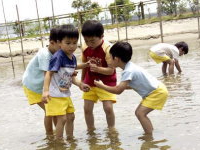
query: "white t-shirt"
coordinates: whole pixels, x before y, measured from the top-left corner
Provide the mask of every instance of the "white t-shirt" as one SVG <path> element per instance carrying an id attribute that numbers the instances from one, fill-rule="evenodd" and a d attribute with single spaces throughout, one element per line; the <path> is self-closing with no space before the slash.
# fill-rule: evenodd
<path id="1" fill-rule="evenodd" d="M 160 81 L 159 81 L 145 70 L 144 69 L 129 61 L 125 66 L 125 68 L 122 73 L 121 77 L 121 81 L 128 81 L 129 79 L 129 86 L 133 88 L 142 98 L 144 98 L 150 94 L 153 90 L 157 89 L 160 83 Z"/>
<path id="2" fill-rule="evenodd" d="M 179 55 L 179 51 L 177 47 L 173 45 L 165 43 L 161 43 L 157 44 L 150 48 L 150 52 L 151 51 L 155 53 L 159 56 L 163 56 L 162 57 L 167 55 L 168 56 L 172 59 L 178 59 Z"/>
<path id="3" fill-rule="evenodd" d="M 43 89 L 44 77 L 44 72 L 47 71 L 48 71 L 49 63 L 52 56 L 51 52 L 49 51 L 47 47 L 43 48 L 41 48 L 38 52 L 30 61 L 27 67 L 26 68 L 25 73 L 24 71 L 22 82 L 24 86 L 25 86 L 32 91 L 36 92 L 37 93 L 42 94 Z"/>

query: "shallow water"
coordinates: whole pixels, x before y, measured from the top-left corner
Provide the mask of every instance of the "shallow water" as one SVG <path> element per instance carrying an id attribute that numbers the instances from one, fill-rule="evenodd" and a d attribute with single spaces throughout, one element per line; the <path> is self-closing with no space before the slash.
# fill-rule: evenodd
<path id="1" fill-rule="evenodd" d="M 176 150 L 200 150 L 200 121 L 199 117 L 200 111 L 199 93 L 200 87 L 199 77 L 200 73 L 200 50 L 198 42 L 190 42 L 190 53 L 180 59 L 181 66 L 183 70 L 182 74 L 175 73 L 175 75 L 170 77 L 163 77 L 161 74 L 161 66 L 156 64 L 146 56 L 147 47 L 140 47 L 134 50 L 134 56 L 132 61 L 143 67 L 160 80 L 165 83 L 169 91 L 170 95 L 163 110 L 159 111 L 156 110 L 149 114 L 149 116 L 152 121 L 155 130 L 152 137 L 143 136 L 143 131 L 139 122 L 135 117 L 134 112 L 139 103 L 141 98 L 132 90 L 128 90 L 118 96 L 118 101 L 114 106 L 116 118 L 116 131 L 110 131 L 105 127 L 107 126 L 104 112 L 100 102 L 95 105 L 94 111 L 96 130 L 92 133 L 87 133 L 84 119 L 83 108 L 83 101 L 81 97 L 82 92 L 75 86 L 72 87 L 72 97 L 76 109 L 75 113 L 76 117 L 75 121 L 74 140 L 61 142 L 57 142 L 51 139 L 46 138 L 43 126 L 43 111 L 36 106 L 29 106 L 23 92 L 21 85 L 21 78 L 24 70 L 22 63 L 16 60 L 21 60 L 21 57 L 16 57 L 15 68 L 15 78 L 13 77 L 12 68 L 10 63 L 1 63 L 0 66 L 1 73 L 0 74 L 0 115 L 0 150 L 51 150 L 62 150 L 66 149 L 77 150 L 128 150 L 132 149 L 137 150 L 143 150 L 158 149 L 165 150 L 169 149 Z M 121 70 L 117 69 L 119 80 Z M 27 62 L 31 56 L 26 56 L 26 64 Z M 80 72 L 77 76 L 80 77 Z"/>

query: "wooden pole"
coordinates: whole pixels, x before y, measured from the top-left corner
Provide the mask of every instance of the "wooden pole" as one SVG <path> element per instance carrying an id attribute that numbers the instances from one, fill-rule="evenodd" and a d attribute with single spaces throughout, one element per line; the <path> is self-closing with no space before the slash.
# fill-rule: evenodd
<path id="1" fill-rule="evenodd" d="M 41 27 L 39 16 L 37 2 L 37 0 L 35 0 L 36 7 L 38 20 L 39 25 L 39 29 L 41 40 L 42 47 L 44 47 L 43 41 L 42 37 L 43 38 L 42 36 Z"/>
<path id="2" fill-rule="evenodd" d="M 118 41 L 120 41 L 119 31 L 118 18 L 117 9 L 116 0 L 115 1 L 115 8 L 116 18 L 117 30 L 118 37 Z"/>
<path id="3" fill-rule="evenodd" d="M 198 38 L 200 38 L 200 18 L 199 20 L 200 15 L 199 6 L 199 0 L 197 0 L 197 7 L 198 15 L 197 19 L 198 23 Z"/>
<path id="4" fill-rule="evenodd" d="M 53 0 L 51 0 L 52 10 L 53 20 L 52 24 L 53 22 L 53 28 L 55 26 L 55 22 L 54 9 Z"/>
<path id="5" fill-rule="evenodd" d="M 10 40 L 8 33 L 7 22 L 6 20 L 4 7 L 3 0 L 1 0 L 2 4 L 3 11 L 4 19 L 6 30 L 8 44 L 9 48 L 11 61 L 13 74 L 13 75 L 15 79 L 15 70 L 14 66 L 12 53 L 11 49 Z"/>
<path id="6" fill-rule="evenodd" d="M 19 14 L 17 4 L 16 7 L 17 15 L 19 26 L 20 34 L 20 38 L 22 53 L 22 57 L 24 70 L 25 70 L 25 66 L 24 55 L 23 40 L 22 39 L 22 29 L 19 17 Z"/>
<path id="7" fill-rule="evenodd" d="M 161 41 L 163 43 L 164 42 L 163 37 L 163 31 L 162 20 L 161 9 L 161 5 L 160 0 L 157 0 L 157 4 L 158 6 L 157 11 L 159 19 L 160 25 Z"/>

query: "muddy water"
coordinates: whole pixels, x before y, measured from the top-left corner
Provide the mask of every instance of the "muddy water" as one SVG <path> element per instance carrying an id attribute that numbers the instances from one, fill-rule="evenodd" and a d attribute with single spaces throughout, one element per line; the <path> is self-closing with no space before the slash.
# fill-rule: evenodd
<path id="1" fill-rule="evenodd" d="M 51 139 L 46 138 L 43 126 L 43 111 L 36 106 L 29 106 L 23 92 L 21 85 L 21 78 L 24 70 L 21 61 L 20 57 L 16 57 L 15 68 L 15 78 L 13 77 L 12 68 L 10 63 L 4 63 L 4 60 L 1 60 L 0 69 L 0 115 L 0 150 L 62 150 L 66 149 L 77 150 L 112 150 L 141 150 L 160 149 L 164 150 L 168 149 L 179 150 L 200 150 L 200 118 L 200 103 L 199 99 L 200 95 L 200 80 L 200 53 L 199 42 L 194 42 L 190 41 L 190 53 L 180 59 L 181 66 L 183 70 L 182 74 L 175 73 L 175 75 L 170 77 L 163 77 L 161 74 L 161 66 L 156 64 L 146 56 L 148 46 L 135 48 L 132 61 L 143 67 L 160 80 L 166 84 L 170 93 L 169 98 L 163 110 L 161 111 L 153 111 L 149 116 L 151 119 L 155 129 L 152 137 L 147 137 L 143 136 L 143 131 L 139 122 L 134 115 L 135 110 L 140 101 L 140 97 L 133 91 L 129 90 L 118 96 L 118 101 L 114 106 L 116 118 L 116 131 L 109 131 L 106 127 L 106 121 L 102 106 L 100 102 L 95 105 L 94 112 L 96 129 L 94 133 L 87 133 L 84 119 L 83 108 L 83 101 L 81 98 L 81 93 L 77 87 L 73 86 L 72 89 L 72 97 L 76 110 L 75 129 L 74 133 L 75 137 L 73 141 L 69 141 L 65 140 L 64 143 L 57 142 Z M 26 56 L 26 64 L 32 56 Z M 121 70 L 117 69 L 119 80 Z"/>

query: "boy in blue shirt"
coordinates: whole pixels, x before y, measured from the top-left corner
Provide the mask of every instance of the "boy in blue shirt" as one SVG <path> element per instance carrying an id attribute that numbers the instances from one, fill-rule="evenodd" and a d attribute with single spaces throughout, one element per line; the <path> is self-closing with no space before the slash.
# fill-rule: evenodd
<path id="1" fill-rule="evenodd" d="M 147 72 L 142 68 L 138 66 L 130 61 L 132 56 L 132 48 L 130 44 L 126 42 L 118 42 L 112 46 L 110 50 L 110 54 L 112 55 L 112 66 L 116 68 L 117 67 L 119 67 L 123 69 L 121 80 L 121 81 L 118 85 L 113 87 L 105 85 L 100 81 L 95 81 L 94 84 L 98 87 L 108 91 L 112 93 L 119 94 L 120 94 L 126 89 L 131 88 L 137 92 L 142 98 L 142 100 L 135 112 L 135 113 L 143 128 L 146 134 L 152 134 L 153 128 L 152 124 L 150 120 L 147 116 L 149 113 L 155 109 L 161 110 L 163 107 L 166 101 L 168 96 L 168 92 L 164 84 L 163 84 L 154 77 Z"/>
<path id="2" fill-rule="evenodd" d="M 72 101 L 70 97 L 71 94 L 70 89 L 72 83 L 79 87 L 82 90 L 86 92 L 89 90 L 89 86 L 77 80 L 74 74 L 77 64 L 76 58 L 73 54 L 77 48 L 77 44 L 79 35 L 78 30 L 72 25 L 66 25 L 65 27 L 60 29 L 58 35 L 59 33 L 58 41 L 61 49 L 56 52 L 53 56 L 50 61 L 49 70 L 45 75 L 43 95 L 42 94 L 42 99 L 45 104 L 46 116 L 55 116 L 57 120 L 56 129 L 56 139 L 63 139 L 63 134 L 65 123 L 66 121 L 66 133 L 68 138 L 71 138 L 73 135 L 73 130 L 74 126 L 73 124 L 75 116 L 74 113 L 75 110 Z"/>
<path id="3" fill-rule="evenodd" d="M 24 90 L 24 92 L 28 99 L 28 101 L 30 105 L 37 104 L 45 111 L 45 107 L 43 102 L 42 104 L 42 92 L 43 88 L 44 76 L 46 72 L 48 69 L 50 59 L 55 52 L 60 49 L 59 45 L 57 42 L 58 33 L 59 27 L 57 27 L 51 29 L 49 39 L 49 43 L 48 47 L 42 48 L 38 51 L 38 52 L 31 60 L 26 68 L 25 73 L 24 71 L 22 82 Z M 47 136 L 48 135 L 52 135 L 53 133 L 52 121 L 52 117 L 46 116 L 44 118 L 44 124 Z"/>

